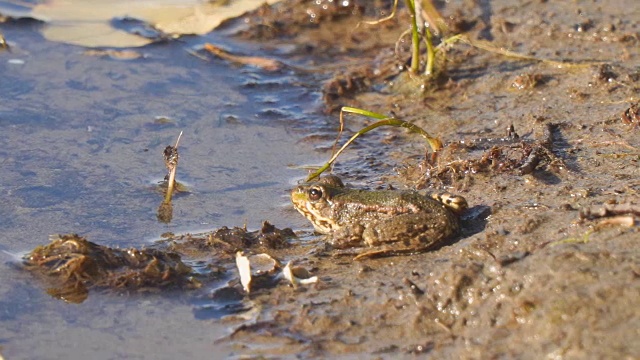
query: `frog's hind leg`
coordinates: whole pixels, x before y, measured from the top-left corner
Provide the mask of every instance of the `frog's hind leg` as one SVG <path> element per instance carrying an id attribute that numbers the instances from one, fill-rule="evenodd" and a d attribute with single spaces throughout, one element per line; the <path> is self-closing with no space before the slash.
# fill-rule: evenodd
<path id="1" fill-rule="evenodd" d="M 359 254 L 353 258 L 354 261 L 358 261 L 366 259 L 372 259 L 379 258 L 396 256 L 401 255 L 411 255 L 429 251 L 438 244 L 431 244 L 430 246 L 426 246 L 421 248 L 390 248 L 373 250 L 369 251 L 365 251 Z"/>
<path id="2" fill-rule="evenodd" d="M 444 207 L 435 208 L 435 211 L 427 212 L 404 214 L 370 223 L 362 233 L 363 243 L 371 247 L 380 247 L 380 249 L 387 249 L 403 251 L 408 251 L 412 249 L 419 251 L 425 248 L 429 248 L 445 239 L 450 237 L 458 231 L 458 222 L 454 215 L 447 211 Z"/>

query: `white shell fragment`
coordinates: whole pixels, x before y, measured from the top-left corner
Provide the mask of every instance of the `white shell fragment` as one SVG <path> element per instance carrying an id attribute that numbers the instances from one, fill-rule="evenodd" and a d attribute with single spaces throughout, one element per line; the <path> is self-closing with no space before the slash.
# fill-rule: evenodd
<path id="1" fill-rule="evenodd" d="M 238 269 L 241 283 L 245 291 L 248 293 L 250 292 L 251 277 L 251 273 L 250 264 L 248 257 L 244 256 L 242 251 L 238 251 L 236 254 L 236 265 Z"/>
<path id="2" fill-rule="evenodd" d="M 306 285 L 318 282 L 318 276 L 311 276 L 309 272 L 305 268 L 301 267 L 296 267 L 292 266 L 292 262 L 290 260 L 283 270 L 283 276 L 291 283 L 294 288 L 300 285 Z"/>
<path id="3" fill-rule="evenodd" d="M 238 269 L 242 286 L 248 294 L 251 290 L 252 282 L 254 278 L 273 275 L 281 266 L 277 260 L 265 253 L 253 255 L 245 256 L 243 252 L 240 251 L 236 253 L 236 265 Z"/>
<path id="4" fill-rule="evenodd" d="M 268 273 L 272 273 L 276 270 L 280 268 L 280 263 L 275 259 L 269 255 L 265 253 L 258 254 L 249 256 L 250 266 L 251 264 L 252 275 L 256 276 Z"/>

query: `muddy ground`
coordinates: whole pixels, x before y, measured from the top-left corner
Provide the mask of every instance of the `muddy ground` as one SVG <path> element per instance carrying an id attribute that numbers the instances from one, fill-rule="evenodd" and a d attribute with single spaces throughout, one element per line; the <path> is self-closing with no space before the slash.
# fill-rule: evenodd
<path id="1" fill-rule="evenodd" d="M 435 2 L 452 32 L 540 60 L 516 59 L 458 42 L 447 49 L 446 70 L 422 89 L 402 82 L 409 59 L 406 42 L 396 44 L 410 22 L 404 6 L 394 19 L 377 25 L 357 24 L 390 14 L 390 1 L 285 1 L 226 24 L 221 31 L 241 28 L 234 39 L 262 52 L 249 55 L 276 58 L 286 66 L 280 71 L 309 93 L 287 95 L 294 99 L 322 93 L 321 108 L 295 112 L 264 112 L 262 117 L 287 126 L 287 131 L 303 139 L 298 145 L 327 157 L 336 134 L 337 109 L 345 105 L 392 115 L 417 124 L 444 142 L 445 148 L 434 158 L 420 138 L 392 128 L 365 135 L 339 161 L 333 172 L 354 186 L 374 188 L 387 186 L 453 192 L 464 196 L 472 207 L 463 217 L 463 233 L 432 252 L 359 261 L 317 250 L 322 240 L 307 229 L 296 229 L 303 239 L 287 248 L 269 251 L 273 256 L 298 262 L 320 278 L 318 284 L 294 289 L 282 283 L 244 296 L 212 294 L 203 297 L 229 306 L 226 317 L 201 315 L 207 320 L 231 329 L 213 344 L 225 349 L 221 356 L 395 358 L 427 354 L 434 358 L 634 358 L 640 356 L 640 254 L 638 250 L 640 131 L 640 10 L 634 0 L 605 4 L 588 1 L 558 2 L 534 1 L 469 1 Z M 200 323 L 192 343 L 173 333 L 149 348 L 160 349 L 171 340 L 210 355 L 212 330 Z M 309 125 L 303 115 L 317 111 L 333 114 L 330 123 Z M 167 314 L 160 308 L 141 314 L 139 322 L 162 319 L 164 328 Z M 259 202 L 276 201 L 284 195 L 259 190 Z M 367 120 L 349 117 L 347 133 L 360 129 Z M 171 324 L 193 327 L 185 318 L 193 315 L 184 309 Z M 282 98 L 282 82 L 260 87 Z M 113 344 L 99 332 L 96 339 L 111 353 Z M 114 325 L 114 344 L 127 336 Z M 246 191 L 235 201 L 246 207 Z M 142 332 L 161 331 L 152 323 Z M 511 125 L 518 137 L 506 133 Z"/>
<path id="2" fill-rule="evenodd" d="M 379 9 L 390 9 L 387 2 L 351 2 L 348 9 L 325 0 L 317 3 L 330 6 L 327 12 L 309 2 L 288 1 L 248 17 L 244 39 L 266 41 L 266 48 L 287 45 L 289 50 L 282 61 L 323 70 L 325 110 L 331 112 L 346 104 L 411 120 L 443 140 L 447 146 L 436 162 L 425 160 L 419 139 L 393 131 L 364 140 L 355 157 L 341 161 L 334 171 L 351 183 L 373 187 L 388 181 L 399 186 L 453 191 L 466 197 L 472 208 L 466 216 L 463 235 L 438 250 L 422 254 L 352 262 L 349 257 L 321 257 L 299 254 L 299 263 L 313 269 L 322 282 L 301 292 L 286 288 L 252 294 L 249 301 L 262 312 L 229 337 L 241 353 L 269 355 L 396 357 L 427 353 L 434 358 L 631 358 L 640 355 L 640 278 L 640 253 L 638 249 L 640 126 L 637 107 L 640 82 L 640 11 L 631 0 L 614 4 L 594 2 L 496 1 L 436 3 L 452 29 L 475 40 L 488 40 L 493 46 L 542 59 L 564 61 L 573 65 L 510 58 L 462 44 L 452 45 L 447 54 L 447 69 L 439 83 L 422 92 L 392 90 L 396 70 L 385 67 L 394 62 L 393 45 L 408 26 L 407 10 L 402 8 L 395 19 L 379 25 L 355 25 L 365 18 L 385 16 Z M 475 147 L 462 145 L 488 138 L 502 138 L 511 124 L 521 138 L 510 145 Z M 621 214 L 590 217 L 586 212 L 606 207 L 622 209 Z M 325 149 L 331 136 L 308 135 L 305 139 Z M 525 164 L 534 151 L 542 151 L 535 164 Z M 229 317 L 225 321 L 236 326 L 242 318 Z M 316 23 L 309 24 L 309 14 L 315 14 Z M 406 52 L 394 59 L 408 61 Z M 354 123 L 350 129 L 357 130 L 363 123 Z"/>

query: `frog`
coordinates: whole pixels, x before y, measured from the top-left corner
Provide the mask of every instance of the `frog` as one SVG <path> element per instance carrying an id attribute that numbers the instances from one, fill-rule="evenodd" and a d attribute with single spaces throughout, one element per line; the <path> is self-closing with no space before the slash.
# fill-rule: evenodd
<path id="1" fill-rule="evenodd" d="M 337 249 L 358 248 L 366 248 L 355 259 L 428 251 L 458 234 L 461 228 L 459 216 L 469 207 L 464 197 L 447 193 L 427 196 L 413 190 L 371 190 L 347 188 L 338 176 L 328 175 L 316 181 L 299 185 L 291 191 L 291 198 L 294 208 L 311 222 L 318 233 L 328 235 L 330 246 Z"/>

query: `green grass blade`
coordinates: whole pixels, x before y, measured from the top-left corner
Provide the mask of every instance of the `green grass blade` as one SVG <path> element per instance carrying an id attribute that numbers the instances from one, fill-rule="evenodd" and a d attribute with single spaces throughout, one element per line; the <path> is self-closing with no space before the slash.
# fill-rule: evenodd
<path id="1" fill-rule="evenodd" d="M 342 107 L 341 112 L 345 112 L 350 113 L 357 114 L 376 119 L 380 119 L 380 120 L 389 118 L 389 116 L 369 111 L 357 108 L 349 107 L 346 106 Z"/>
<path id="2" fill-rule="evenodd" d="M 434 152 L 442 147 L 442 143 L 437 139 L 432 137 L 423 129 L 415 125 L 402 120 L 387 117 L 383 115 L 356 108 L 343 107 L 341 111 L 359 114 L 380 120 L 358 131 L 337 151 L 332 155 L 331 159 L 316 171 L 307 177 L 306 181 L 311 181 L 319 176 L 330 167 L 344 150 L 358 137 L 370 131 L 382 126 L 388 126 L 401 127 L 409 130 L 409 132 L 418 134 L 425 138 Z"/>

